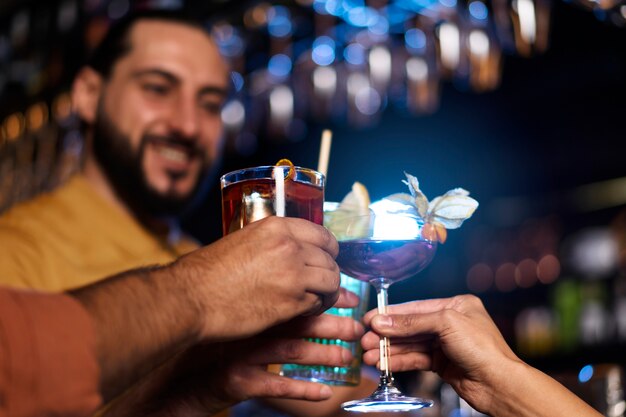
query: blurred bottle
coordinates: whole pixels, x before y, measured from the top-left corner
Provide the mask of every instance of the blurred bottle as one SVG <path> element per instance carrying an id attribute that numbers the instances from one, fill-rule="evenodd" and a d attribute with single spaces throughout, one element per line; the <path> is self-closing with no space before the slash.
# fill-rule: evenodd
<path id="1" fill-rule="evenodd" d="M 614 325 L 612 315 L 606 306 L 607 302 L 606 292 L 603 281 L 590 281 L 581 283 L 581 293 L 582 303 L 580 313 L 580 339 L 582 344 L 586 346 L 591 346 L 604 344 L 610 341 L 613 334 Z"/>
<path id="2" fill-rule="evenodd" d="M 548 355 L 554 352 L 557 341 L 556 321 L 554 312 L 546 306 L 528 307 L 521 311 L 516 318 L 515 323 L 515 332 L 518 351 L 523 355 L 534 357 Z"/>
<path id="3" fill-rule="evenodd" d="M 559 281 L 556 285 L 553 294 L 553 307 L 557 318 L 558 336 L 558 346 L 560 351 L 569 352 L 575 350 L 578 345 L 580 336 L 579 319 L 581 304 L 581 297 L 579 285 L 577 281 L 572 279 L 564 280 Z"/>
<path id="4" fill-rule="evenodd" d="M 626 275 L 622 274 L 615 278 L 614 285 L 614 310 L 613 314 L 615 319 L 616 333 L 617 339 L 621 342 L 626 341 Z"/>

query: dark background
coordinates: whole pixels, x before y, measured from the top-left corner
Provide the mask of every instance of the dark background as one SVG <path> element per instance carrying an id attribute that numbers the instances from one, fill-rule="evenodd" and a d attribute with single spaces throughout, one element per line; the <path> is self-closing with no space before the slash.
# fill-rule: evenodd
<path id="1" fill-rule="evenodd" d="M 373 201 L 392 193 L 406 191 L 402 182 L 404 170 L 418 177 L 427 196 L 433 198 L 456 186 L 466 188 L 481 204 L 475 215 L 458 230 L 449 231 L 448 242 L 439 246 L 435 261 L 416 278 L 395 285 L 390 292 L 390 302 L 401 302 L 420 298 L 445 297 L 469 292 L 466 280 L 467 271 L 474 263 L 492 260 L 517 262 L 523 258 L 524 232 L 531 224 L 546 225 L 556 256 L 562 254 L 564 242 L 573 234 L 588 227 L 608 227 L 623 212 L 624 206 L 617 204 L 598 210 L 579 210 L 568 196 L 579 186 L 626 176 L 626 159 L 624 155 L 626 104 L 626 30 L 609 25 L 599 20 L 590 12 L 564 2 L 554 2 L 552 10 L 550 45 L 546 53 L 528 58 L 505 55 L 501 85 L 493 92 L 479 94 L 461 90 L 450 82 L 443 82 L 440 109 L 430 116 L 414 116 L 390 105 L 378 126 L 359 130 L 343 124 L 309 124 L 307 137 L 300 142 L 276 144 L 261 136 L 258 152 L 247 158 L 227 152 L 221 173 L 248 166 L 271 164 L 285 157 L 302 166 L 316 167 L 322 128 L 331 128 L 334 134 L 326 192 L 326 200 L 339 201 L 349 190 L 354 180 L 366 184 Z M 538 283 L 530 288 L 502 291 L 492 287 L 479 294 L 509 341 L 515 343 L 515 318 L 526 308 L 536 306 L 553 308 L 556 284 L 546 285 Z M 614 361 L 624 363 L 622 352 L 625 342 L 612 335 L 609 340 L 593 346 L 578 346 L 575 350 L 549 349 L 547 355 L 529 355 L 526 359 L 546 369 L 573 369 L 588 362 Z M 206 243 L 220 236 L 219 188 L 214 186 L 204 204 L 186 221 L 187 229 Z M 618 270 L 592 284 L 600 286 L 606 308 L 611 311 L 615 298 L 615 288 L 623 274 Z M 581 286 L 579 303 L 583 303 L 586 296 L 584 288 L 591 278 L 579 274 L 562 262 L 559 281 L 570 280 Z M 490 256 L 490 251 L 499 251 L 497 256 Z"/>
<path id="2" fill-rule="evenodd" d="M 248 166 L 271 164 L 284 157 L 291 159 L 296 165 L 315 167 L 317 163 L 321 130 L 330 127 L 334 134 L 326 191 L 326 200 L 339 200 L 348 192 L 353 181 L 365 183 L 374 201 L 394 192 L 405 191 L 403 170 L 419 177 L 425 194 L 432 198 L 458 186 L 468 189 L 481 205 L 473 218 L 457 231 L 451 231 L 449 241 L 438 252 L 453 255 L 455 246 L 480 224 L 519 223 L 526 216 L 554 214 L 575 215 L 560 195 L 580 185 L 626 176 L 626 162 L 621 145 L 626 139 L 624 120 L 626 116 L 626 31 L 601 22 L 591 13 L 566 3 L 556 2 L 553 7 L 550 47 L 546 53 L 528 59 L 508 54 L 504 59 L 502 83 L 495 91 L 482 94 L 458 90 L 451 82 L 443 82 L 440 108 L 434 115 L 414 116 L 392 106 L 386 110 L 380 124 L 372 128 L 358 129 L 342 124 L 309 124 L 307 139 L 294 143 L 275 143 L 261 136 L 259 150 L 249 158 L 227 152 L 221 173 Z M 210 197 L 188 222 L 190 231 L 206 241 L 219 237 L 219 190 L 216 181 Z M 520 197 L 515 213 L 497 212 L 503 197 Z M 606 213 L 597 212 L 598 221 L 606 221 Z M 436 292 L 449 292 L 449 288 L 440 288 Z"/>

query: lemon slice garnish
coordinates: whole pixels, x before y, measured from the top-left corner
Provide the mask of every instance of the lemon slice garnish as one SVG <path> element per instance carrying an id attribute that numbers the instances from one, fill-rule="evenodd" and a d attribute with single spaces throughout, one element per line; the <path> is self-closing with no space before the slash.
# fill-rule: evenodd
<path id="1" fill-rule="evenodd" d="M 295 168 L 294 164 L 288 159 L 284 158 L 278 161 L 275 165 L 276 166 L 288 166 L 289 170 L 286 176 L 285 175 L 285 179 L 293 180 L 295 177 Z"/>
<path id="2" fill-rule="evenodd" d="M 348 231 L 345 229 L 349 226 L 351 230 L 349 234 L 351 238 L 366 237 L 371 226 L 373 218 L 369 206 L 371 201 L 366 187 L 362 183 L 356 182 L 352 185 L 351 191 L 344 197 L 335 210 L 324 213 L 324 222 L 332 233 L 338 238 L 344 237 Z M 359 216 L 361 217 L 351 222 L 347 219 L 354 216 Z"/>
<path id="3" fill-rule="evenodd" d="M 359 214 L 369 214 L 369 206 L 371 202 L 368 192 L 366 188 L 362 183 L 358 182 L 354 182 L 351 190 L 343 199 L 340 203 L 339 208 L 346 211 L 351 211 L 355 212 Z"/>

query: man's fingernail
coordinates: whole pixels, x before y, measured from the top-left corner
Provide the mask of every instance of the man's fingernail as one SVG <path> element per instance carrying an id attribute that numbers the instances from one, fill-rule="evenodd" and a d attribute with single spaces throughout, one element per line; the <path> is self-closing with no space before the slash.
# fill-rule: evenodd
<path id="1" fill-rule="evenodd" d="M 359 296 L 355 293 L 350 291 L 348 291 L 349 300 L 351 304 L 358 304 L 360 300 Z"/>
<path id="2" fill-rule="evenodd" d="M 320 395 L 327 398 L 331 396 L 332 396 L 333 393 L 330 387 L 326 386 L 322 386 L 320 390 Z"/>
<path id="3" fill-rule="evenodd" d="M 356 321 L 354 323 L 354 332 L 357 337 L 363 334 L 364 333 L 364 329 L 362 324 Z"/>
<path id="4" fill-rule="evenodd" d="M 377 315 L 373 320 L 373 324 L 380 327 L 390 327 L 393 325 L 393 321 L 391 317 L 390 316 L 382 315 Z"/>
<path id="5" fill-rule="evenodd" d="M 342 349 L 341 355 L 342 363 L 345 364 L 349 364 L 351 363 L 353 358 L 351 352 L 350 352 L 346 349 Z"/>

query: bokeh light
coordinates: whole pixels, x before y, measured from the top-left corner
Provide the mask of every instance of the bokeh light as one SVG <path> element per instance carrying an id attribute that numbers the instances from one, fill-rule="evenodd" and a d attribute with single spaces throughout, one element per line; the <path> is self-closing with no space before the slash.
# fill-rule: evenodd
<path id="1" fill-rule="evenodd" d="M 537 271 L 537 276 L 540 282 L 544 284 L 549 284 L 555 281 L 559 277 L 561 268 L 560 262 L 556 256 L 552 255 L 546 255 L 538 262 Z"/>
<path id="2" fill-rule="evenodd" d="M 481 293 L 485 292 L 491 288 L 494 283 L 494 275 L 493 271 L 491 267 L 484 263 L 479 263 L 472 266 L 468 271 L 466 280 L 468 289 L 474 293 Z"/>
<path id="3" fill-rule="evenodd" d="M 516 288 L 515 275 L 516 266 L 512 263 L 508 262 L 501 265 L 496 269 L 495 276 L 495 285 L 498 290 L 502 292 L 511 292 Z"/>

